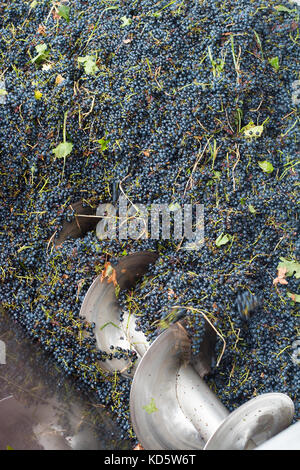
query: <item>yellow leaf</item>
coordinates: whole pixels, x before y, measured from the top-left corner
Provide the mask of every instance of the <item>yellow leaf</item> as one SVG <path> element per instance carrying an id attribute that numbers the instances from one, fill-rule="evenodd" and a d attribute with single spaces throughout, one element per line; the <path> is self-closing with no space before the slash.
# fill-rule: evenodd
<path id="1" fill-rule="evenodd" d="M 39 100 L 41 99 L 43 95 L 39 90 L 35 90 L 34 95 L 35 93 L 35 97 L 38 101 Z"/>

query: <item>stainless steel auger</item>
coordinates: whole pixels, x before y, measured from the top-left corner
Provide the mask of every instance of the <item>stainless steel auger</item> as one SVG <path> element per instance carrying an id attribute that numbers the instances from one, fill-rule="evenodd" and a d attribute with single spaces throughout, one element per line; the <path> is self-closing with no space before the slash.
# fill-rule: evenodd
<path id="1" fill-rule="evenodd" d="M 113 283 L 98 276 L 91 285 L 82 304 L 81 314 L 87 321 L 95 323 L 95 333 L 97 345 L 102 351 L 111 352 L 111 346 L 135 350 L 138 358 L 134 366 L 129 359 L 114 359 L 100 363 L 102 368 L 110 372 L 119 371 L 122 375 L 132 378 L 130 398 L 130 409 L 132 425 L 139 441 L 145 450 L 192 450 L 196 449 L 213 450 L 248 450 L 257 448 L 287 428 L 292 422 L 294 414 L 294 403 L 288 396 L 282 393 L 268 393 L 257 396 L 230 413 L 211 390 L 203 379 L 210 369 L 215 342 L 215 332 L 206 321 L 204 335 L 198 356 L 191 359 L 189 337 L 184 320 L 179 321 L 162 332 L 150 346 L 142 331 L 137 331 L 134 316 L 123 313 L 124 320 L 120 322 L 120 310 Z M 122 258 L 114 268 L 117 274 L 116 278 L 121 289 L 134 285 L 135 281 L 145 273 L 149 264 L 155 262 L 157 254 L 150 252 L 140 252 Z"/>

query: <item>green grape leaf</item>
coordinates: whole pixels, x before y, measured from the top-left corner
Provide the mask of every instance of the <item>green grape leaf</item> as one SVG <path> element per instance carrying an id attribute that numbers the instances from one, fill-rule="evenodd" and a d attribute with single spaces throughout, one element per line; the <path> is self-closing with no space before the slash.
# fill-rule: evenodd
<path id="1" fill-rule="evenodd" d="M 44 53 L 47 49 L 47 45 L 44 43 L 40 44 L 35 47 L 36 52 L 39 54 L 40 54 Z"/>
<path id="2" fill-rule="evenodd" d="M 34 9 L 38 4 L 38 1 L 36 0 L 34 0 L 30 3 L 29 8 L 30 10 Z"/>
<path id="3" fill-rule="evenodd" d="M 268 60 L 268 61 L 273 68 L 277 71 L 278 71 L 280 67 L 279 64 L 279 59 L 277 55 L 276 57 L 274 57 Z"/>
<path id="4" fill-rule="evenodd" d="M 143 406 L 143 408 L 148 414 L 152 414 L 154 412 L 158 411 L 157 407 L 156 407 L 154 399 L 152 398 L 149 404 L 145 406 Z"/>
<path id="5" fill-rule="evenodd" d="M 292 300 L 293 301 L 297 303 L 300 303 L 300 296 L 299 294 L 295 294 L 288 292 L 287 294 Z"/>
<path id="6" fill-rule="evenodd" d="M 84 57 L 78 57 L 78 63 L 83 65 L 85 72 L 88 75 L 95 75 L 96 72 L 100 70 L 99 69 L 96 64 L 96 58 L 92 56 L 86 56 Z"/>
<path id="7" fill-rule="evenodd" d="M 51 151 L 55 154 L 56 158 L 65 158 L 71 153 L 73 148 L 73 144 L 69 142 L 62 142 L 54 149 Z"/>
<path id="8" fill-rule="evenodd" d="M 122 28 L 128 26 L 132 23 L 132 20 L 131 19 L 126 17 L 127 16 L 122 16 L 124 17 L 121 17 L 122 24 L 121 25 Z"/>
<path id="9" fill-rule="evenodd" d="M 58 10 L 58 15 L 65 19 L 67 22 L 68 24 L 70 21 L 69 15 L 70 13 L 70 7 L 65 5 L 61 5 Z"/>
<path id="10" fill-rule="evenodd" d="M 181 208 L 180 204 L 176 202 L 177 203 L 172 203 L 168 206 L 169 210 L 170 211 L 175 212 L 181 209 Z"/>
<path id="11" fill-rule="evenodd" d="M 280 257 L 281 262 L 278 265 L 277 269 L 282 268 L 286 268 L 287 272 L 286 271 L 286 276 L 290 277 L 294 275 L 295 275 L 295 278 L 298 279 L 300 278 L 300 263 L 296 262 L 298 261 L 288 260 L 282 257 Z"/>
<path id="12" fill-rule="evenodd" d="M 222 174 L 220 171 L 215 171 L 213 170 L 214 175 L 213 178 L 218 179 L 220 179 Z"/>
<path id="13" fill-rule="evenodd" d="M 263 132 L 264 128 L 264 126 L 262 125 L 258 126 L 252 126 L 247 129 L 244 130 L 244 135 L 247 137 L 251 138 L 256 137 L 256 138 L 261 136 Z"/>
<path id="14" fill-rule="evenodd" d="M 257 211 L 256 210 L 253 205 L 249 204 L 248 207 L 248 208 L 250 212 L 250 213 L 255 214 L 256 214 Z"/>
<path id="15" fill-rule="evenodd" d="M 226 244 L 231 240 L 231 236 L 227 234 L 222 234 L 217 238 L 215 243 L 217 247 L 219 247 Z"/>
<path id="16" fill-rule="evenodd" d="M 47 58 L 49 54 L 48 47 L 45 43 L 43 43 L 36 46 L 35 47 L 37 54 L 34 58 L 30 59 L 33 64 L 34 62 L 39 63 L 43 61 Z"/>
<path id="17" fill-rule="evenodd" d="M 95 141 L 101 145 L 101 150 L 103 153 L 106 149 L 107 150 L 110 140 L 111 139 L 107 139 L 103 138 Z"/>
<path id="18" fill-rule="evenodd" d="M 240 132 L 244 132 L 254 127 L 255 127 L 255 125 L 253 121 L 250 121 L 248 124 L 240 129 Z"/>
<path id="19" fill-rule="evenodd" d="M 0 89 L 0 96 L 4 96 L 8 94 L 6 90 L 4 89 Z"/>
<path id="20" fill-rule="evenodd" d="M 276 5 L 278 6 L 274 6 L 274 9 L 279 12 L 283 12 L 292 13 L 296 11 L 296 9 L 290 9 L 282 5 Z"/>
<path id="21" fill-rule="evenodd" d="M 272 173 L 274 169 L 273 165 L 270 162 L 266 161 L 261 161 L 259 162 L 258 163 L 259 167 L 266 173 Z"/>

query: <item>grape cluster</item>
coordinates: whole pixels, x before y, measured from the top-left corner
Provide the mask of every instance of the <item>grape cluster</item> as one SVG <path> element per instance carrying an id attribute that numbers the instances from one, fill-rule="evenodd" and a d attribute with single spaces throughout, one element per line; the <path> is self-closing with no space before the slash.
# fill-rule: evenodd
<path id="1" fill-rule="evenodd" d="M 235 0 L 117 1 L 89 0 L 28 2 L 13 0 L 0 3 L 0 82 L 5 84 L 0 105 L 0 173 L 1 177 L 0 294 L 2 306 L 30 337 L 51 355 L 67 375 L 77 381 L 79 388 L 93 390 L 98 401 L 114 413 L 124 436 L 135 439 L 130 423 L 129 406 L 130 381 L 117 374 L 112 377 L 101 369 L 99 361 L 135 356 L 134 351 L 102 351 L 97 348 L 93 328 L 80 317 L 80 306 L 93 279 L 102 272 L 105 262 L 141 250 L 156 250 L 160 258 L 133 290 L 120 293 L 119 300 L 123 310 L 129 310 L 136 315 L 137 328 L 143 331 L 151 343 L 168 324 L 185 317 L 192 340 L 192 354 L 197 354 L 203 336 L 205 315 L 218 331 L 215 356 L 221 359 L 206 380 L 227 407 L 232 410 L 256 394 L 271 391 L 286 392 L 295 402 L 295 419 L 299 419 L 300 367 L 291 360 L 293 341 L 299 337 L 299 322 L 297 314 L 297 277 L 286 277 L 287 283 L 273 283 L 281 257 L 295 261 L 299 255 L 298 169 L 299 151 L 299 109 L 295 84 L 299 78 L 299 7 L 284 0 Z M 205 211 L 205 240 L 200 250 L 185 251 L 180 242 L 172 239 L 98 240 L 94 231 L 54 246 L 64 223 L 75 218 L 71 205 L 79 200 L 96 210 L 99 203 L 114 202 L 123 192 L 132 203 L 153 204 L 203 204 Z M 246 131 L 258 127 L 253 136 Z"/>

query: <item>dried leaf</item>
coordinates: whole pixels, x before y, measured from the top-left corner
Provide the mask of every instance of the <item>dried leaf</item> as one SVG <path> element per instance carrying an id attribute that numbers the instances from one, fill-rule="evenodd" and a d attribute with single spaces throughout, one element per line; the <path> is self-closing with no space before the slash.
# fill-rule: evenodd
<path id="1" fill-rule="evenodd" d="M 140 443 L 139 443 L 132 449 L 135 451 L 144 450 L 144 449 Z"/>
<path id="2" fill-rule="evenodd" d="M 108 284 L 112 282 L 115 288 L 119 287 L 118 286 L 117 280 L 116 277 L 116 271 L 114 268 L 113 271 L 111 275 L 108 279 Z"/>
<path id="3" fill-rule="evenodd" d="M 46 30 L 45 26 L 40 24 L 38 28 L 37 33 L 42 35 L 43 36 L 47 35 L 46 34 Z"/>
<path id="4" fill-rule="evenodd" d="M 57 19 L 56 20 L 60 19 L 60 16 L 56 10 L 52 10 L 52 13 L 53 19 Z"/>
<path id="5" fill-rule="evenodd" d="M 287 272 L 287 268 L 285 267 L 279 267 L 278 270 L 277 277 L 273 280 L 273 284 L 276 285 L 279 283 L 283 285 L 287 285 L 288 283 L 286 279 L 285 278 Z"/>
<path id="6" fill-rule="evenodd" d="M 112 264 L 108 262 L 106 263 L 105 264 L 104 269 L 102 272 L 100 282 L 103 282 L 106 277 L 107 279 L 108 284 L 112 282 L 115 288 L 119 287 L 118 286 L 118 284 L 116 276 L 116 270 L 110 265 Z"/>
<path id="7" fill-rule="evenodd" d="M 64 77 L 60 74 L 59 73 L 56 77 L 55 82 L 56 85 L 58 85 L 64 81 Z"/>
<path id="8" fill-rule="evenodd" d="M 42 70 L 46 70 L 45 71 L 52 69 L 52 65 L 50 64 L 43 64 L 42 66 Z"/>
<path id="9" fill-rule="evenodd" d="M 108 262 L 106 262 L 104 266 L 104 269 L 101 274 L 100 282 L 102 283 L 107 276 L 107 272 L 111 273 L 111 264 Z"/>
<path id="10" fill-rule="evenodd" d="M 173 289 L 168 289 L 168 299 L 171 299 L 174 295 L 176 297 L 175 293 Z"/>

